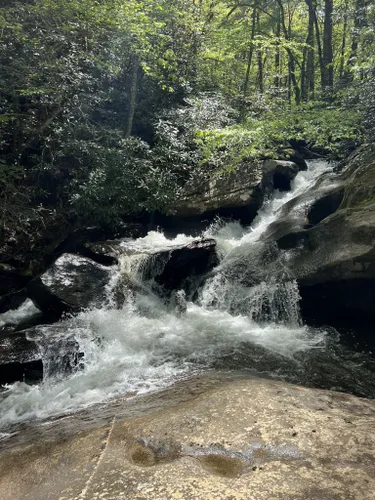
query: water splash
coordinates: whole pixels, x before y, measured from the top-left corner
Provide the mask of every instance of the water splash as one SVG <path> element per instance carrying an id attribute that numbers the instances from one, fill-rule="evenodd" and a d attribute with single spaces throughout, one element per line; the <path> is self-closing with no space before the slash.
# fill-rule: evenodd
<path id="1" fill-rule="evenodd" d="M 133 395 L 161 389 L 180 379 L 215 367 L 220 360 L 239 358 L 247 353 L 240 367 L 257 372 L 287 376 L 288 370 L 294 370 L 305 353 L 323 349 L 326 344 L 326 332 L 301 326 L 298 307 L 298 289 L 284 259 L 275 246 L 265 244 L 261 237 L 272 222 L 276 220 L 283 205 L 312 185 L 323 165 L 316 164 L 310 171 L 300 173 L 295 180 L 292 193 L 277 194 L 267 202 L 250 228 L 243 228 L 238 223 L 217 221 L 204 235 L 216 237 L 221 263 L 201 290 L 196 303 L 188 302 L 181 292 L 177 291 L 172 307 L 155 294 L 149 282 L 161 271 L 168 258 L 168 253 L 178 245 L 190 243 L 194 237 L 180 235 L 174 239 L 167 239 L 162 233 L 153 231 L 143 238 L 121 241 L 120 248 L 123 253 L 106 289 L 107 301 L 100 306 L 63 320 L 59 324 L 39 329 L 36 340 L 41 348 L 46 377 L 42 384 L 34 386 L 18 383 L 11 385 L 0 397 L 0 427 L 35 418 L 44 418 L 69 412 L 122 395 Z M 157 251 L 164 251 L 165 258 L 156 257 Z M 67 367 L 71 367 L 70 376 L 66 376 Z M 122 295 L 121 308 L 117 296 Z"/>
<path id="2" fill-rule="evenodd" d="M 0 314 L 0 328 L 6 325 L 15 325 L 19 323 L 23 320 L 31 317 L 35 315 L 41 313 L 34 305 L 31 300 L 27 299 L 19 308 L 7 311 L 7 312 Z"/>

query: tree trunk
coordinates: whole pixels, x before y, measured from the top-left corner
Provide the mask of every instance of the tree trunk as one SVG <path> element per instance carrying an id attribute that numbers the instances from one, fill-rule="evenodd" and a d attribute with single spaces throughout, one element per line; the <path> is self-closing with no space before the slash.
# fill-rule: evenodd
<path id="1" fill-rule="evenodd" d="M 280 41 L 279 41 L 281 33 L 280 11 L 278 8 L 277 17 L 276 36 L 277 38 L 275 54 L 275 75 L 274 84 L 277 90 L 280 86 Z"/>
<path id="2" fill-rule="evenodd" d="M 308 99 L 314 99 L 315 95 L 315 74 L 314 51 L 315 46 L 314 31 L 314 11 L 312 7 L 309 7 L 309 13 L 308 34 L 307 41 L 308 47 L 307 51 L 306 72 L 307 89 Z"/>
<path id="3" fill-rule="evenodd" d="M 333 8 L 333 0 L 325 0 L 324 32 L 323 37 L 323 73 L 322 78 L 323 96 L 329 97 L 332 93 L 334 76 L 333 61 L 333 44 L 332 40 L 333 36 L 333 24 L 332 20 Z"/>
<path id="4" fill-rule="evenodd" d="M 251 38 L 250 42 L 247 62 L 247 66 L 244 83 L 243 92 L 243 98 L 241 110 L 241 121 L 244 122 L 246 117 L 246 102 L 248 90 L 250 79 L 250 74 L 253 56 L 254 50 L 254 41 L 255 35 L 257 14 L 256 9 L 256 3 L 254 3 L 253 11 L 252 16 L 252 25 Z"/>
<path id="5" fill-rule="evenodd" d="M 131 61 L 131 76 L 130 83 L 129 102 L 129 106 L 127 119 L 125 127 L 125 139 L 129 138 L 131 134 L 132 130 L 134 117 L 136 106 L 137 89 L 137 85 L 139 66 L 139 60 L 137 55 L 133 55 Z"/>
<path id="6" fill-rule="evenodd" d="M 295 73 L 295 61 L 294 56 L 292 52 L 288 47 L 286 49 L 288 56 L 289 81 L 289 85 L 292 86 L 294 91 L 296 104 L 299 105 L 301 102 L 301 92 L 297 80 Z M 290 40 L 291 38 L 290 30 L 287 29 L 285 22 L 285 13 L 283 4 L 281 0 L 277 0 L 280 10 L 281 26 L 286 40 Z"/>
<path id="7" fill-rule="evenodd" d="M 318 52 L 318 57 L 321 76 L 321 83 L 323 80 L 324 68 L 323 57 L 323 53 L 321 41 L 320 29 L 316 13 L 317 4 L 316 0 L 305 0 L 309 8 L 309 15 L 311 14 L 313 19 L 313 23 L 315 28 L 315 32 Z M 322 87 L 324 86 L 322 82 Z"/>
<path id="8" fill-rule="evenodd" d="M 258 76 L 259 90 L 262 95 L 264 93 L 264 89 L 263 60 L 262 51 L 260 47 L 259 46 L 257 50 L 258 66 Z M 257 27 L 258 33 L 260 30 L 260 17 L 258 12 L 257 14 Z"/>
<path id="9" fill-rule="evenodd" d="M 308 92 L 307 71 L 307 52 L 308 50 L 307 46 L 305 46 L 303 50 L 303 56 L 301 70 L 301 95 L 302 101 L 307 102 L 308 100 Z M 308 41 L 308 38 L 306 41 L 306 45 L 307 45 Z"/>
<path id="10" fill-rule="evenodd" d="M 343 84 L 346 78 L 345 77 L 344 67 L 345 65 L 345 53 L 347 41 L 347 37 L 348 15 L 348 0 L 345 0 L 344 15 L 343 33 L 342 40 L 340 57 L 340 61 L 339 76 L 340 84 Z"/>
<path id="11" fill-rule="evenodd" d="M 355 64 L 357 59 L 359 42 L 362 30 L 367 24 L 366 19 L 366 0 L 357 0 L 356 4 L 354 22 L 354 27 L 352 36 L 352 40 L 351 53 L 348 62 L 348 68 L 352 68 Z M 351 78 L 348 71 L 347 76 L 349 80 Z"/>

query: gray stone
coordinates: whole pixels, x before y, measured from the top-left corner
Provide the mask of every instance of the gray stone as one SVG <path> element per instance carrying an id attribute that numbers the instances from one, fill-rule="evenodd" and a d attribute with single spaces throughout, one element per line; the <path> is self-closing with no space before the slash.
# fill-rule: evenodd
<path id="1" fill-rule="evenodd" d="M 299 387 L 276 381 L 257 379 L 231 381 L 181 403 L 155 409 L 136 417 L 108 416 L 108 425 L 97 429 L 76 431 L 70 424 L 70 435 L 61 436 L 61 423 L 55 438 L 40 436 L 36 442 L 0 451 L 0 495 L 3 500 L 113 500 L 117 499 L 250 500 L 323 500 L 373 499 L 375 488 L 375 437 L 373 431 L 375 423 L 375 402 L 344 394 Z M 113 408 L 119 411 L 120 400 Z M 188 385 L 194 386 L 194 379 Z"/>
<path id="2" fill-rule="evenodd" d="M 111 276 L 111 272 L 110 268 L 99 264 L 87 258 L 71 254 L 62 254 L 54 263 L 41 277 L 31 281 L 28 285 L 28 295 L 37 307 L 44 312 L 58 318 L 65 312 L 76 312 L 91 306 L 102 304 L 106 299 L 106 291 L 105 287 L 109 284 Z"/>
<path id="3" fill-rule="evenodd" d="M 296 164 L 290 161 L 274 160 L 267 160 L 263 162 L 245 163 L 239 165 L 229 173 L 224 171 L 221 175 L 214 175 L 199 185 L 195 184 L 186 187 L 179 200 L 169 209 L 169 213 L 177 217 L 190 217 L 214 214 L 231 216 L 235 218 L 242 218 L 247 222 L 251 222 L 262 204 L 264 195 L 274 189 L 288 190 L 292 181 L 300 169 Z"/>
<path id="4" fill-rule="evenodd" d="M 318 317 L 321 310 L 325 315 L 328 311 L 337 319 L 349 318 L 353 319 L 359 314 L 358 320 L 375 318 L 375 310 L 373 306 L 375 299 L 375 151 L 371 145 L 365 145 L 355 152 L 346 163 L 341 171 L 322 176 L 311 189 L 285 206 L 279 220 L 268 229 L 267 238 L 278 242 L 280 248 L 292 251 L 289 257 L 290 266 L 300 286 L 303 308 L 313 312 L 313 316 Z"/>
<path id="5" fill-rule="evenodd" d="M 223 174 L 214 176 L 199 185 L 187 186 L 181 197 L 174 206 L 170 207 L 170 213 L 174 215 L 183 217 L 199 215 L 225 208 L 240 207 L 245 207 L 249 205 L 254 205 L 258 209 L 261 204 L 261 184 L 263 176 L 262 165 L 259 163 L 255 164 L 242 165 L 230 173 L 223 172 Z"/>

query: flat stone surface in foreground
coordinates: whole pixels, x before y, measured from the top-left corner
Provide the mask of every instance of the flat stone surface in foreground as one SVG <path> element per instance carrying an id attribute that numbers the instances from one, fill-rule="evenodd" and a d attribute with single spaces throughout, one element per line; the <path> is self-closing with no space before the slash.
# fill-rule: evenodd
<path id="1" fill-rule="evenodd" d="M 187 402 L 137 418 L 127 419 L 114 416 L 109 426 L 82 432 L 57 440 L 40 442 L 3 451 L 0 455 L 0 499 L 5 500 L 74 500 L 115 499 L 162 500 L 174 499 L 231 500 L 290 500 L 294 499 L 323 500 L 360 500 L 375 499 L 375 402 L 344 394 L 298 387 L 270 380 L 248 379 L 226 383 Z"/>

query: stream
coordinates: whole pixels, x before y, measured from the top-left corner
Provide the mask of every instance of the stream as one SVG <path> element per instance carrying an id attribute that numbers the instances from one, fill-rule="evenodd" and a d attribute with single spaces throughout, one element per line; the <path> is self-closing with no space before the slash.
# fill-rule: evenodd
<path id="1" fill-rule="evenodd" d="M 119 266 L 113 267 L 111 283 L 107 290 L 108 303 L 62 320 L 58 324 L 39 327 L 37 341 L 42 353 L 45 377 L 42 383 L 31 385 L 19 382 L 7 386 L 0 396 L 0 429 L 4 438 L 21 424 L 32 421 L 48 420 L 120 398 L 134 400 L 140 396 L 157 392 L 192 377 L 207 373 L 237 373 L 275 378 L 303 385 L 344 391 L 371 398 L 375 397 L 375 364 L 370 354 L 355 351 L 342 345 L 339 333 L 332 328 L 314 328 L 303 324 L 300 315 L 298 286 L 288 265 L 288 251 L 280 252 L 274 244 L 266 243 L 263 238 L 271 224 L 278 219 L 282 206 L 312 187 L 320 174 L 331 171 L 331 165 L 322 161 L 311 161 L 308 170 L 298 174 L 290 191 L 285 193 L 276 192 L 264 204 L 251 227 L 243 227 L 237 222 L 216 220 L 202 236 L 216 239 L 220 263 L 207 278 L 192 301 L 177 291 L 177 307 L 166 304 L 149 285 L 144 276 L 145 264 L 155 252 L 191 242 L 196 238 L 182 234 L 170 240 L 161 232 L 151 231 L 146 237 L 122 241 L 124 251 Z M 59 337 L 73 339 L 82 354 L 78 369 L 67 375 L 64 371 L 55 340 Z M 137 291 L 129 294 L 122 309 L 115 308 L 111 299 L 116 283 L 125 278 L 138 285 Z M 20 317 L 29 314 L 33 307 L 28 301 L 19 310 L 4 314 Z M 55 341 L 52 349 L 49 344 L 52 337 Z"/>

